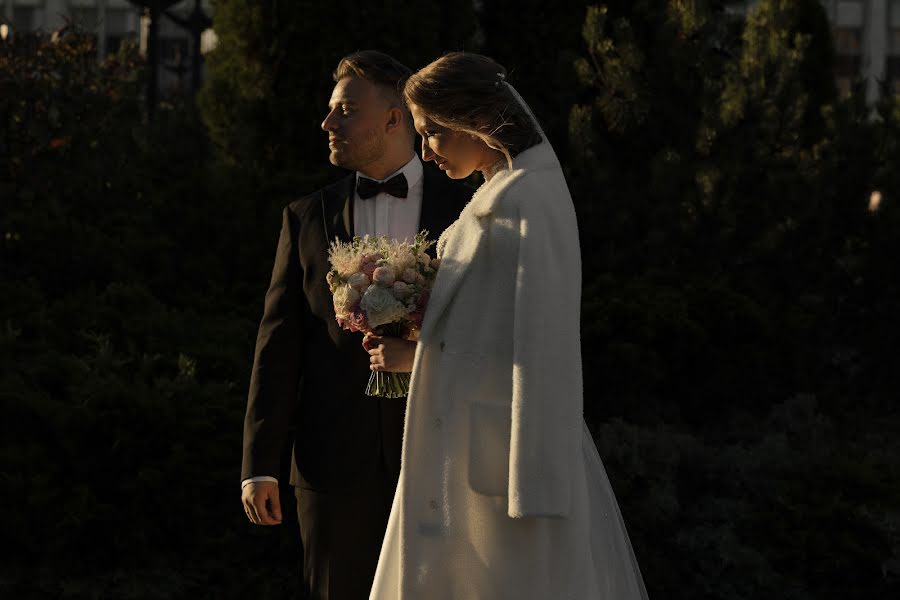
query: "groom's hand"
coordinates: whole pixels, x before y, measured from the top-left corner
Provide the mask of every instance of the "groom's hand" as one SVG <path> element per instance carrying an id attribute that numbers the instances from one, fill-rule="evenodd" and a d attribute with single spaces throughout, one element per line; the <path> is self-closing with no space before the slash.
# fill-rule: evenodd
<path id="1" fill-rule="evenodd" d="M 363 346 L 370 355 L 370 370 L 375 371 L 381 371 L 407 373 L 412 371 L 416 347 L 416 342 L 395 337 L 370 335 L 364 337 Z"/>
<path id="2" fill-rule="evenodd" d="M 279 525 L 282 519 L 278 484 L 270 481 L 249 482 L 242 490 L 242 501 L 247 515 L 251 522 L 260 525 Z"/>

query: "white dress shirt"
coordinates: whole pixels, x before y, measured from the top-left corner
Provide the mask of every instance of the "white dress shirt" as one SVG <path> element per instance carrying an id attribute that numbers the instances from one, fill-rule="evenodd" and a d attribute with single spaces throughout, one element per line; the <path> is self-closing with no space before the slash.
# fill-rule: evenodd
<path id="1" fill-rule="evenodd" d="M 419 229 L 423 190 L 423 164 L 415 153 L 411 160 L 402 167 L 381 181 L 385 181 L 403 172 L 408 185 L 408 198 L 396 198 L 382 192 L 371 198 L 364 200 L 355 192 L 353 209 L 354 221 L 353 226 L 355 235 L 385 236 L 400 240 L 407 239 L 412 242 Z M 357 179 L 363 175 L 357 172 Z"/>
<path id="2" fill-rule="evenodd" d="M 382 192 L 371 198 L 364 200 L 355 191 L 353 202 L 353 235 L 387 236 L 391 238 L 412 240 L 419 231 L 423 191 L 423 164 L 415 153 L 410 161 L 382 181 L 389 179 L 402 172 L 406 178 L 408 186 L 407 198 L 397 198 Z M 276 478 L 269 476 L 255 476 L 242 481 L 242 488 L 251 482 L 267 481 L 278 482 Z M 357 172 L 357 178 L 363 175 Z"/>

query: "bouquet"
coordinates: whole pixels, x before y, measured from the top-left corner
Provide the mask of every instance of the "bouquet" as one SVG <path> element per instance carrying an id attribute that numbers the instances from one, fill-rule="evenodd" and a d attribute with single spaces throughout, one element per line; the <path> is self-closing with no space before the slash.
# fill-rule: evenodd
<path id="1" fill-rule="evenodd" d="M 338 324 L 346 330 L 411 339 L 415 339 L 421 326 L 430 292 L 436 276 L 439 260 L 431 258 L 425 251 L 436 242 L 427 240 L 427 230 L 416 235 L 413 242 L 392 240 L 385 237 L 354 237 L 352 241 L 345 243 L 336 240 L 330 244 L 329 259 L 332 267 L 326 277 L 333 299 L 334 310 Z M 372 372 L 365 392 L 367 395 L 393 398 L 406 396 L 409 388 L 410 373 Z"/>

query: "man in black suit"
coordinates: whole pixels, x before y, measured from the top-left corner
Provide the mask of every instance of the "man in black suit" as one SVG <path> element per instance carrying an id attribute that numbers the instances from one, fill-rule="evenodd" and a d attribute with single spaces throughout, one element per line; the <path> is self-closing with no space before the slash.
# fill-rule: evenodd
<path id="1" fill-rule="evenodd" d="M 304 549 L 304 581 L 312 599 L 366 600 L 372 583 L 400 470 L 405 399 L 367 397 L 364 392 L 370 373 L 370 356 L 362 346 L 362 334 L 343 331 L 337 324 L 327 282 L 329 241 L 351 239 L 353 235 L 383 235 L 403 239 L 425 228 L 434 240 L 458 215 L 473 192 L 423 164 L 414 151 L 415 131 L 398 92 L 411 71 L 386 54 L 364 50 L 343 58 L 334 73 L 335 86 L 322 127 L 329 135 L 330 162 L 356 172 L 331 185 L 291 203 L 284 209 L 282 228 L 257 340 L 244 427 L 242 478 L 242 501 L 249 519 L 256 524 L 275 525 L 282 522 L 277 479 L 283 449 L 289 439 L 293 442 L 290 483 L 295 487 L 299 525 Z M 384 343 L 415 344 L 385 338 Z M 411 370 L 411 364 L 402 364 L 394 370 Z"/>

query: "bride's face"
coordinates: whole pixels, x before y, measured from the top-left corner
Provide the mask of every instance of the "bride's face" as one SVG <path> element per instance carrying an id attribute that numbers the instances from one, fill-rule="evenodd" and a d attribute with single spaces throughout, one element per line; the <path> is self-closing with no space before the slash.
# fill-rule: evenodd
<path id="1" fill-rule="evenodd" d="M 427 161 L 433 160 L 447 176 L 453 179 L 464 179 L 476 170 L 481 170 L 486 162 L 488 147 L 483 141 L 467 133 L 451 130 L 436 124 L 415 104 L 410 104 L 409 108 L 412 115 L 415 128 L 422 138 L 422 160 Z"/>

